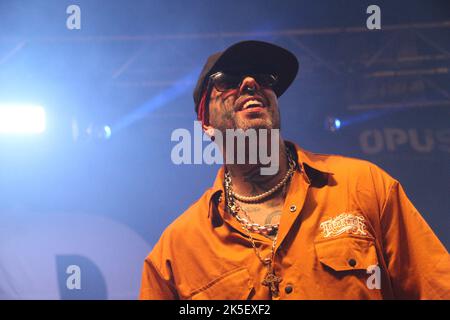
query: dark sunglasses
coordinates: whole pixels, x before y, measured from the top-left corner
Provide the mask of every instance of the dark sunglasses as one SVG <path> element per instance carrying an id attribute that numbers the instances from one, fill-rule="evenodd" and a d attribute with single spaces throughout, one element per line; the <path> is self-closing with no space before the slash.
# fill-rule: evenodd
<path id="1" fill-rule="evenodd" d="M 277 80 L 277 76 L 270 74 L 242 74 L 240 75 L 226 74 L 222 72 L 218 72 L 213 74 L 209 77 L 211 83 L 218 91 L 222 92 L 240 87 L 244 78 L 248 77 L 252 77 L 261 87 L 268 88 L 272 87 L 276 84 Z"/>

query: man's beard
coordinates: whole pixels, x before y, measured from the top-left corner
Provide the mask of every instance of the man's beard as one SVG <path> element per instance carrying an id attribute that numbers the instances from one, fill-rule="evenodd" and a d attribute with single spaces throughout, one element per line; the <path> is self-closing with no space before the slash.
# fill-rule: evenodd
<path id="1" fill-rule="evenodd" d="M 265 129 L 269 130 L 274 129 L 280 129 L 280 121 L 279 114 L 275 114 L 270 112 L 269 117 L 257 118 L 249 118 L 235 117 L 233 120 L 234 129 L 240 129 L 244 130 L 253 129 L 257 130 L 261 129 Z"/>
<path id="2" fill-rule="evenodd" d="M 274 125 L 272 119 L 264 119 L 258 118 L 256 119 L 236 119 L 235 124 L 235 128 L 233 129 L 240 129 L 244 130 L 253 129 L 257 130 L 262 129 L 266 129 L 271 130 L 269 129 L 274 129 Z"/>
<path id="3" fill-rule="evenodd" d="M 222 123 L 228 127 L 224 128 L 219 128 L 223 132 L 227 129 L 240 129 L 244 130 L 253 129 L 257 130 L 260 129 L 265 129 L 269 130 L 274 129 L 280 129 L 280 115 L 278 111 L 273 109 L 268 109 L 264 116 L 257 115 L 253 116 L 240 116 L 236 113 L 229 117 L 229 123 Z"/>

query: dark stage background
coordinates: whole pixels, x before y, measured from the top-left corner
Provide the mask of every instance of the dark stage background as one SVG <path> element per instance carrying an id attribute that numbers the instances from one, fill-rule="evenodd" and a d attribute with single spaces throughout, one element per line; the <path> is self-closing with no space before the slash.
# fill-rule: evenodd
<path id="1" fill-rule="evenodd" d="M 173 164 L 169 155 L 175 143 L 169 139 L 175 128 L 193 129 L 194 112 L 191 94 L 200 69 L 208 55 L 240 40 L 257 39 L 274 42 L 294 52 L 300 59 L 300 73 L 293 85 L 280 100 L 283 136 L 314 152 L 340 154 L 369 160 L 380 166 L 401 182 L 410 198 L 448 249 L 450 245 L 449 223 L 450 203 L 450 9 L 448 1 L 200 1 L 64 1 L 43 0 L 39 1 L 0 0 L 0 103 L 31 103 L 43 106 L 47 114 L 45 132 L 37 135 L 0 134 L 0 298 L 74 299 L 78 298 L 133 299 L 137 297 L 143 261 L 163 230 L 212 184 L 218 166 Z M 68 30 L 66 8 L 73 3 L 81 8 L 81 30 Z M 381 30 L 368 30 L 366 8 L 375 3 L 381 8 Z M 69 290 L 66 285 L 70 265 L 80 265 L 82 290 Z"/>

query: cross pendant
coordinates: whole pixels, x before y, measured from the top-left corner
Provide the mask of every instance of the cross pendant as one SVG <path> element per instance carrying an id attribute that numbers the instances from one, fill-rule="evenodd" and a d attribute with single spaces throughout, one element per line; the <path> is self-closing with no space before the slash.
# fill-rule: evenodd
<path id="1" fill-rule="evenodd" d="M 272 268 L 270 268 L 265 276 L 264 281 L 263 279 L 262 285 L 269 287 L 270 290 L 273 296 L 278 296 L 279 291 L 278 286 L 278 285 L 282 280 L 282 278 L 275 275 Z"/>

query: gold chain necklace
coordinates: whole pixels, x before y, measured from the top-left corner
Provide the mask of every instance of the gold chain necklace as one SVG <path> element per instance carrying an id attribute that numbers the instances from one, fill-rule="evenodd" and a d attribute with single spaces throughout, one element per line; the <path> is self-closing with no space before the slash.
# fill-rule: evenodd
<path id="1" fill-rule="evenodd" d="M 275 249 L 277 238 L 276 234 L 272 242 L 271 251 L 270 255 L 266 258 L 262 258 L 261 253 L 261 249 L 257 247 L 255 242 L 250 232 L 243 225 L 242 228 L 245 231 L 249 238 L 256 255 L 263 265 L 267 267 L 267 271 L 265 276 L 262 282 L 262 284 L 270 289 L 272 296 L 277 297 L 279 294 L 279 284 L 282 280 L 282 278 L 276 275 L 274 270 L 273 265 L 275 254 Z"/>
<path id="2" fill-rule="evenodd" d="M 226 194 L 227 201 L 227 205 L 233 215 L 241 224 L 246 226 L 247 230 L 261 234 L 265 236 L 273 234 L 277 232 L 280 224 L 267 224 L 261 225 L 253 222 L 250 218 L 240 206 L 236 202 L 236 193 L 233 192 L 231 174 L 226 170 L 224 182 Z M 287 149 L 287 156 L 289 164 L 289 168 L 285 176 L 280 183 L 269 191 L 273 190 L 276 186 L 276 191 L 281 187 L 286 187 L 287 183 L 292 176 L 295 171 L 295 162 L 291 156 L 289 151 Z M 239 212 L 243 211 L 245 217 L 240 216 Z"/>
<path id="3" fill-rule="evenodd" d="M 262 230 L 271 231 L 278 231 L 278 223 L 274 229 L 274 225 L 266 225 L 262 226 L 250 222 L 246 219 L 239 216 L 239 212 L 241 209 L 235 201 L 235 194 L 232 190 L 232 186 L 231 175 L 225 172 L 225 188 L 227 208 L 231 211 L 232 215 L 241 223 L 243 229 L 249 238 L 256 255 L 263 265 L 267 267 L 267 272 L 261 284 L 268 287 L 273 297 L 277 297 L 279 294 L 279 284 L 282 280 L 282 278 L 276 275 L 273 266 L 275 255 L 275 248 L 277 240 L 277 232 L 272 240 L 271 252 L 268 258 L 262 258 L 261 253 L 261 249 L 257 247 L 255 242 L 251 234 L 251 231 L 257 232 Z M 284 181 L 281 186 L 285 185 L 294 172 L 295 167 L 295 163 L 290 155 L 289 151 L 287 151 L 289 164 L 290 167 L 285 177 L 282 181 Z"/>

